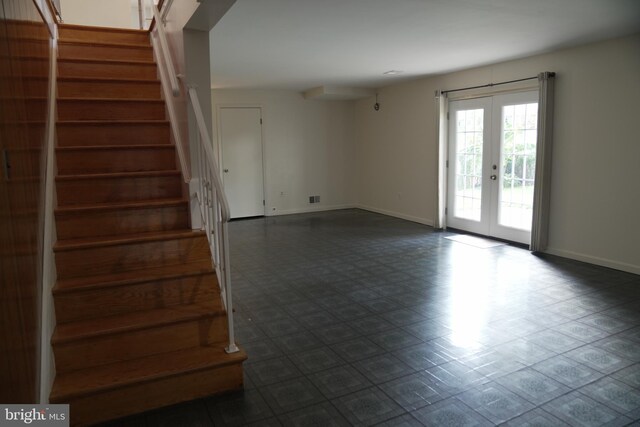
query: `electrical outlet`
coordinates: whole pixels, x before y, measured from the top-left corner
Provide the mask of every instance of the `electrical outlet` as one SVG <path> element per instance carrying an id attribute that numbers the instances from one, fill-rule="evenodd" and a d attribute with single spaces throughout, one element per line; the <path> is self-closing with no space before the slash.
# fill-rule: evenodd
<path id="1" fill-rule="evenodd" d="M 310 204 L 319 203 L 320 201 L 320 196 L 309 196 L 309 202 Z"/>

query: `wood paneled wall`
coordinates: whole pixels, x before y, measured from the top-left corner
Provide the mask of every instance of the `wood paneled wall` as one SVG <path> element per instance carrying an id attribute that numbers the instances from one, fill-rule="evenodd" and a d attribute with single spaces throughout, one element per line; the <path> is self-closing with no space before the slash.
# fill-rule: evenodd
<path id="1" fill-rule="evenodd" d="M 43 190 L 46 162 L 44 158 L 45 149 L 51 46 L 48 28 L 32 0 L 0 0 L 0 385 L 0 403 L 30 403 L 38 401 L 41 281 L 43 218 Z"/>

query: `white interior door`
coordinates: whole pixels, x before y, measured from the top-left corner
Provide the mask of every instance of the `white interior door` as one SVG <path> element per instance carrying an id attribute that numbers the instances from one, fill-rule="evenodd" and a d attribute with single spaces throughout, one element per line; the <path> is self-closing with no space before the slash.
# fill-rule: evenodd
<path id="1" fill-rule="evenodd" d="M 447 220 L 449 226 L 476 233 L 529 244 L 531 231 L 538 113 L 537 92 L 523 92 L 469 100 L 451 101 L 449 112 L 449 152 Z"/>
<path id="2" fill-rule="evenodd" d="M 238 218 L 264 215 L 263 155 L 262 150 L 261 108 L 228 108 L 220 108 L 220 117 L 219 130 L 221 138 L 221 152 L 223 175 L 223 183 L 230 207 L 231 218 Z"/>

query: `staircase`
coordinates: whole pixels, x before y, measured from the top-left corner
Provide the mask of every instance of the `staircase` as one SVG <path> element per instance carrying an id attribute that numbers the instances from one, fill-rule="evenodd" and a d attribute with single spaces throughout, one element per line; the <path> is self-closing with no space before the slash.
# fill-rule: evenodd
<path id="1" fill-rule="evenodd" d="M 59 25 L 56 175 L 57 208 L 55 215 L 58 242 L 54 246 L 58 279 L 53 291 L 57 324 L 52 341 L 57 373 L 50 398 L 51 403 L 70 403 L 72 425 L 87 425 L 204 396 L 240 389 L 243 385 L 242 362 L 247 358 L 244 352 L 228 354 L 224 351 L 228 338 L 226 315 L 205 232 L 191 230 L 189 204 L 170 134 L 148 32 L 142 31 Z"/>

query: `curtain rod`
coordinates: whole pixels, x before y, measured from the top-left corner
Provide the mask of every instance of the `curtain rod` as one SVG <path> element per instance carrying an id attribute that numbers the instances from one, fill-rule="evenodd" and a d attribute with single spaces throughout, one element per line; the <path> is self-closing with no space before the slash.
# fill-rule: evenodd
<path id="1" fill-rule="evenodd" d="M 483 85 L 468 87 L 449 90 L 445 90 L 440 93 L 445 94 L 460 91 L 474 89 L 490 87 L 507 84 L 530 80 L 536 80 L 540 77 L 535 76 L 534 77 L 530 77 L 519 79 L 502 82 L 496 83 L 491 83 Z"/>

